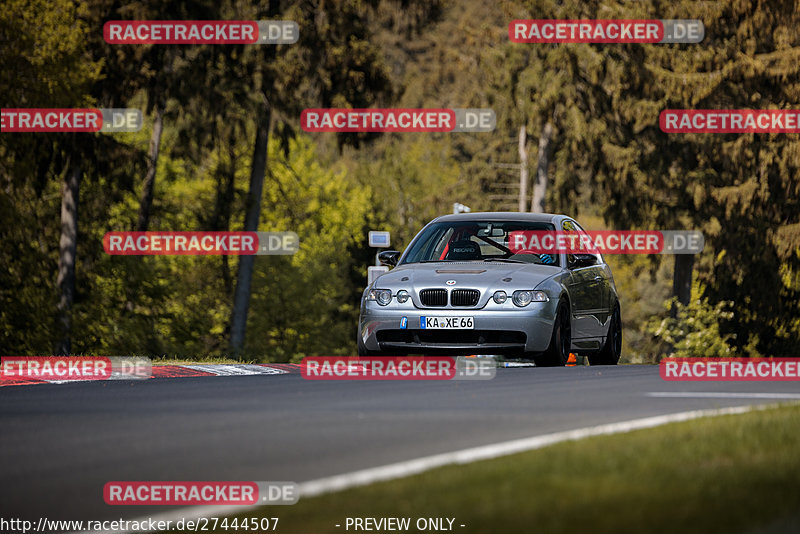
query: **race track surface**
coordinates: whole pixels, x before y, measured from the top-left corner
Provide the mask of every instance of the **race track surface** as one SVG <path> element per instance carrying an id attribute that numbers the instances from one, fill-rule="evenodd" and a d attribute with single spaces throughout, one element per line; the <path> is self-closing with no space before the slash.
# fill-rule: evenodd
<path id="1" fill-rule="evenodd" d="M 698 409 L 778 402 L 800 394 L 796 382 L 664 382 L 655 366 L 528 368 L 499 369 L 494 380 L 448 382 L 306 381 L 299 375 L 211 377 L 51 384 L 0 388 L 0 500 L 4 517 L 96 520 L 140 517 L 169 509 L 164 507 L 107 506 L 103 501 L 103 484 L 115 480 L 179 480 L 304 481 L 452 450 L 612 422 Z M 692 396 L 696 393 L 770 393 L 773 398 L 710 396 Z M 683 397 L 650 396 L 654 393 L 677 393 Z"/>

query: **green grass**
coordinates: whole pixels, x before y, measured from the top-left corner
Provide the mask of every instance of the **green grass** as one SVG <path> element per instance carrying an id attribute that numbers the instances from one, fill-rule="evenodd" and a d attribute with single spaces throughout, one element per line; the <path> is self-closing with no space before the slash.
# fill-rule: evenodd
<path id="1" fill-rule="evenodd" d="M 343 533 L 346 517 L 412 517 L 410 532 L 417 532 L 413 522 L 419 517 L 456 517 L 454 532 L 469 533 L 671 533 L 796 532 L 800 521 L 800 405 L 790 405 L 738 415 L 702 419 L 644 430 L 565 443 L 507 457 L 460 466 L 443 467 L 415 476 L 302 500 L 295 505 L 258 508 L 239 517 L 280 517 L 278 529 L 280 533 Z M 359 454 L 356 443 L 350 453 Z"/>
<path id="2" fill-rule="evenodd" d="M 150 358 L 152 365 L 180 365 L 203 364 L 249 364 L 264 363 L 254 359 L 246 359 L 240 360 L 228 357 L 219 357 L 200 355 L 190 359 L 167 355 L 159 356 L 152 356 L 148 354 L 138 354 L 134 353 L 124 354 L 100 354 L 82 352 L 70 354 L 73 357 L 103 357 L 107 356 L 120 357 L 131 357 Z M 41 356 L 47 356 L 52 357 L 52 354 L 41 354 Z"/>
<path id="3" fill-rule="evenodd" d="M 207 357 L 201 356 L 193 359 L 185 359 L 165 357 L 152 359 L 152 365 L 171 365 L 214 364 L 250 364 L 261 363 L 255 360 L 240 360 L 224 357 Z"/>

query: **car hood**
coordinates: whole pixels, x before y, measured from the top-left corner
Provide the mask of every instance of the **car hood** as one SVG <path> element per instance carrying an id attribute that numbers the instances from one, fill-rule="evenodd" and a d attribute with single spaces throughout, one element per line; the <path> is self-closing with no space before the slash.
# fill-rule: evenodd
<path id="1" fill-rule="evenodd" d="M 533 289 L 543 281 L 558 274 L 560 269 L 550 266 L 531 264 L 492 262 L 437 262 L 435 263 L 420 263 L 401 265 L 380 276 L 376 283 L 375 288 L 398 290 L 406 289 L 416 293 L 426 288 L 479 289 L 483 295 L 488 291 L 526 289 Z"/>

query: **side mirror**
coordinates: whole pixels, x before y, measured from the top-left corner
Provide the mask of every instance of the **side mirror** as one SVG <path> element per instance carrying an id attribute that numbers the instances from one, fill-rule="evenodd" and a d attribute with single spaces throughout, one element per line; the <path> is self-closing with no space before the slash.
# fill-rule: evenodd
<path id="1" fill-rule="evenodd" d="M 571 266 L 576 268 L 581 267 L 585 267 L 597 264 L 598 261 L 596 256 L 592 254 L 574 254 L 574 260 Z"/>
<path id="2" fill-rule="evenodd" d="M 391 267 L 396 266 L 401 254 L 401 252 L 393 250 L 386 250 L 388 251 L 383 251 L 378 254 L 378 260 L 382 265 L 391 266 Z"/>

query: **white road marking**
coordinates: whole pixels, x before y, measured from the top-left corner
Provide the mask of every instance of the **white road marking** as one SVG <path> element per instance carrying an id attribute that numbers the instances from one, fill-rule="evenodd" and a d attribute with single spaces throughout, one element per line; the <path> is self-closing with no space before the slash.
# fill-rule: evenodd
<path id="1" fill-rule="evenodd" d="M 435 455 L 320 479 L 299 484 L 299 491 L 301 498 L 314 496 L 378 482 L 401 478 L 420 473 L 439 467 L 456 464 L 460 465 L 538 449 L 562 442 L 579 440 L 595 436 L 623 433 L 704 417 L 745 413 L 757 408 L 753 406 L 742 406 L 729 408 L 691 411 L 644 418 L 524 438 Z"/>
<path id="2" fill-rule="evenodd" d="M 800 399 L 800 393 L 757 393 L 735 392 L 650 392 L 645 395 L 649 397 L 666 398 L 702 398 L 757 399 L 771 399 L 776 400 L 789 399 Z"/>
<path id="3" fill-rule="evenodd" d="M 406 477 L 448 465 L 460 465 L 538 449 L 562 442 L 579 440 L 595 436 L 623 433 L 706 417 L 740 414 L 772 407 L 771 405 L 749 405 L 717 409 L 696 410 L 649 417 L 512 440 L 419 458 L 299 483 L 298 490 L 301 499 L 384 481 Z M 155 522 L 161 521 L 196 520 L 203 517 L 221 517 L 254 510 L 255 506 L 229 505 L 225 506 L 199 506 L 187 507 L 130 520 L 140 522 L 151 519 Z M 138 532 L 148 532 L 143 529 Z"/>
<path id="4" fill-rule="evenodd" d="M 191 364 L 189 365 L 182 365 L 181 367 L 212 373 L 218 376 L 237 376 L 286 374 L 285 370 L 250 364 Z"/>

